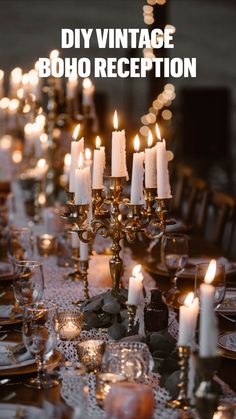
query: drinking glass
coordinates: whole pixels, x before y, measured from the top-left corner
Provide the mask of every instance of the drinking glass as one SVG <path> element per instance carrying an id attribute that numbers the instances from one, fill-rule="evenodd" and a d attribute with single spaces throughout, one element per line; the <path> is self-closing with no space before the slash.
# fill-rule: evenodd
<path id="1" fill-rule="evenodd" d="M 15 259 L 16 260 L 25 260 L 32 259 L 33 253 L 33 245 L 32 230 L 28 227 L 25 227 L 21 228 L 15 228 L 11 230 L 9 234 L 8 245 L 8 255 L 9 261 L 13 263 Z"/>
<path id="2" fill-rule="evenodd" d="M 59 382 L 56 378 L 52 377 L 44 371 L 44 365 L 46 361 L 53 353 L 53 351 L 57 343 L 57 335 L 54 327 L 55 321 L 55 308 L 54 304 L 51 308 L 46 308 L 43 303 L 39 302 L 35 304 L 25 307 L 23 321 L 23 340 L 25 345 L 28 350 L 35 358 L 37 365 L 37 377 L 28 379 L 25 383 L 27 386 L 39 389 L 43 389 L 50 388 L 58 384 Z"/>
<path id="3" fill-rule="evenodd" d="M 18 306 L 23 306 L 27 305 L 32 304 L 40 300 L 43 294 L 44 286 L 44 281 L 43 266 L 41 262 L 37 261 L 21 261 L 15 260 L 14 265 L 14 270 L 13 289 L 16 302 Z"/>
<path id="4" fill-rule="evenodd" d="M 217 263 L 215 276 L 211 284 L 214 286 L 214 303 L 215 307 L 219 306 L 223 301 L 224 299 L 226 287 L 225 269 L 224 265 L 220 264 L 218 264 Z M 195 278 L 195 295 L 199 296 L 200 298 L 200 286 L 204 281 L 205 276 L 209 265 L 208 263 L 201 263 L 196 265 Z"/>
<path id="5" fill-rule="evenodd" d="M 186 265 L 188 261 L 188 239 L 186 235 L 182 234 L 174 234 L 170 233 L 166 234 L 162 237 L 161 248 L 162 261 L 163 261 L 171 278 L 172 287 L 168 291 L 166 295 L 166 299 L 169 304 L 173 304 L 177 302 L 180 292 L 177 285 L 178 274 L 180 274 L 180 272 Z"/>

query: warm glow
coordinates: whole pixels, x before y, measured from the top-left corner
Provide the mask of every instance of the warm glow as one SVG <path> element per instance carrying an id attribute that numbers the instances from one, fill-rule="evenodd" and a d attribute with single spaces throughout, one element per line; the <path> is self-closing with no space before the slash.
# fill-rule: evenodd
<path id="1" fill-rule="evenodd" d="M 96 136 L 96 148 L 99 149 L 100 149 L 101 145 L 101 138 L 98 136 Z"/>
<path id="2" fill-rule="evenodd" d="M 12 157 L 12 161 L 15 163 L 20 163 L 22 160 L 22 152 L 20 150 L 16 150 L 14 151 L 13 152 Z"/>
<path id="3" fill-rule="evenodd" d="M 184 305 L 188 307 L 190 307 L 192 304 L 194 300 L 194 293 L 192 292 L 190 292 L 186 297 L 184 301 Z"/>
<path id="4" fill-rule="evenodd" d="M 151 130 L 149 130 L 148 139 L 148 147 L 151 147 L 153 142 L 153 138 Z"/>
<path id="5" fill-rule="evenodd" d="M 41 135 L 40 134 L 41 128 L 39 124 L 35 122 L 35 123 L 32 124 L 32 134 L 33 132 L 35 136 Z"/>
<path id="6" fill-rule="evenodd" d="M 38 125 L 42 128 L 44 128 L 46 120 L 46 119 L 45 115 L 41 114 L 39 116 L 38 114 L 35 120 Z"/>
<path id="7" fill-rule="evenodd" d="M 47 144 L 48 137 L 49 136 L 45 133 L 42 133 L 40 136 L 40 142 L 45 144 L 46 142 Z"/>
<path id="8" fill-rule="evenodd" d="M 64 158 L 64 165 L 66 166 L 70 166 L 71 162 L 71 155 L 68 153 L 67 153 Z"/>
<path id="9" fill-rule="evenodd" d="M 11 148 L 12 141 L 12 137 L 9 135 L 4 135 L 0 140 L 0 147 L 1 149 L 5 149 L 6 150 Z"/>
<path id="10" fill-rule="evenodd" d="M 18 67 L 14 69 L 11 72 L 11 77 L 13 81 L 15 84 L 19 84 L 21 82 L 22 78 L 22 69 Z"/>
<path id="11" fill-rule="evenodd" d="M 55 49 L 56 50 L 52 50 L 49 56 L 51 60 L 58 58 L 59 54 L 59 51 Z"/>
<path id="12" fill-rule="evenodd" d="M 20 99 L 22 99 L 24 95 L 24 90 L 25 89 L 21 88 L 17 90 L 17 97 Z"/>
<path id="13" fill-rule="evenodd" d="M 19 100 L 17 99 L 12 99 L 9 104 L 9 111 L 14 112 L 18 109 L 19 105 Z"/>
<path id="14" fill-rule="evenodd" d="M 1 81 L 4 77 L 4 71 L 0 69 L 0 79 Z"/>
<path id="15" fill-rule="evenodd" d="M 215 277 L 216 271 L 217 266 L 216 261 L 215 259 L 212 259 L 208 267 L 204 280 L 205 283 L 209 284 L 213 281 Z"/>
<path id="16" fill-rule="evenodd" d="M 31 109 L 29 104 L 26 104 L 23 108 L 23 113 L 27 113 L 30 112 Z"/>
<path id="17" fill-rule="evenodd" d="M 40 205 L 44 205 L 46 202 L 46 197 L 44 193 L 42 192 L 40 193 L 39 193 L 38 197 L 38 201 Z"/>
<path id="18" fill-rule="evenodd" d="M 161 135 L 159 127 L 157 123 L 156 124 L 156 131 L 157 139 L 160 140 L 161 140 Z"/>
<path id="19" fill-rule="evenodd" d="M 115 130 L 118 130 L 118 117 L 117 112 L 115 109 L 113 120 L 113 125 Z"/>
<path id="20" fill-rule="evenodd" d="M 41 169 L 45 168 L 46 164 L 46 160 L 44 159 L 39 159 L 37 163 L 37 167 Z"/>
<path id="21" fill-rule="evenodd" d="M 8 99 L 10 98 L 4 97 L 0 100 L 0 108 L 4 110 L 6 110 L 8 108 L 10 100 Z"/>
<path id="22" fill-rule="evenodd" d="M 33 124 L 31 123 L 27 123 L 24 128 L 24 133 L 27 135 L 31 135 L 33 132 Z"/>
<path id="23" fill-rule="evenodd" d="M 88 160 L 86 161 L 91 160 L 91 154 L 92 156 L 90 148 L 86 148 L 85 151 L 85 159 Z"/>
<path id="24" fill-rule="evenodd" d="M 76 85 L 78 80 L 77 77 L 70 76 L 68 79 L 68 82 L 74 85 Z"/>
<path id="25" fill-rule="evenodd" d="M 140 140 L 138 135 L 136 135 L 134 139 L 134 148 L 135 152 L 139 152 L 140 146 Z"/>
<path id="26" fill-rule="evenodd" d="M 92 87 L 92 83 L 90 79 L 89 78 L 85 78 L 83 81 L 83 88 L 86 89 L 90 89 Z"/>
<path id="27" fill-rule="evenodd" d="M 141 274 L 142 266 L 143 265 L 139 264 L 135 266 L 134 267 L 132 271 L 132 276 L 136 278 L 137 277 Z"/>
<path id="28" fill-rule="evenodd" d="M 38 84 L 39 80 L 39 79 L 38 75 L 37 70 L 33 69 L 31 70 L 30 70 L 28 74 L 29 78 L 29 82 L 32 86 L 36 86 Z"/>
<path id="29" fill-rule="evenodd" d="M 39 68 L 39 61 L 36 61 L 34 66 L 35 70 L 37 70 L 38 72 Z"/>
<path id="30" fill-rule="evenodd" d="M 22 78 L 22 82 L 23 86 L 26 86 L 29 82 L 29 76 L 26 72 L 25 74 L 23 74 Z"/>
<path id="31" fill-rule="evenodd" d="M 78 164 L 78 168 L 81 169 L 82 169 L 83 165 L 83 156 L 81 152 L 79 155 Z"/>
<path id="32" fill-rule="evenodd" d="M 75 141 L 78 137 L 80 129 L 80 124 L 78 124 L 75 128 L 72 136 Z"/>

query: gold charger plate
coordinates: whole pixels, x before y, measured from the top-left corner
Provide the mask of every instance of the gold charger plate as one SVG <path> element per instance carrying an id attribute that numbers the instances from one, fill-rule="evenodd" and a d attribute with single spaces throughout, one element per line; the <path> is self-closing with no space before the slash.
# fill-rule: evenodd
<path id="1" fill-rule="evenodd" d="M 35 372 L 37 372 L 37 365 L 36 363 L 32 363 L 32 364 L 25 366 L 13 368 L 5 369 L 1 371 L 0 372 L 0 377 L 10 376 L 19 375 L 24 375 L 31 374 Z M 60 352 L 56 350 L 54 352 L 47 361 L 45 365 L 46 369 L 52 369 L 56 367 L 60 361 L 62 356 Z"/>

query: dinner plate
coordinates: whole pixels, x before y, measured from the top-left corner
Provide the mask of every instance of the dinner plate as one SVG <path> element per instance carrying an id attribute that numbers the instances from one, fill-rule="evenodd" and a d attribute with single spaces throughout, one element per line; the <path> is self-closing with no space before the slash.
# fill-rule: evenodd
<path id="1" fill-rule="evenodd" d="M 20 361 L 15 364 L 7 365 L 0 365 L 0 372 L 5 371 L 3 370 L 13 369 L 17 367 L 20 368 L 30 365 L 34 363 L 35 363 L 35 359 L 32 356 L 31 358 L 24 361 Z M 0 353 L 9 347 L 9 348 L 13 348 L 17 346 L 20 343 L 5 341 L 1 342 L 0 343 Z"/>
<path id="2" fill-rule="evenodd" d="M 7 326 L 18 324 L 23 322 L 23 316 L 21 314 L 17 314 L 17 316 L 12 318 L 8 317 L 9 318 L 5 317 L 0 317 L 0 326 Z"/>
<path id="3" fill-rule="evenodd" d="M 188 263 L 181 274 L 178 276 L 181 278 L 189 278 L 194 279 L 195 277 L 196 266 L 197 264 L 206 263 L 210 263 L 211 258 L 207 257 L 193 257 L 188 259 Z M 164 263 L 160 262 L 158 264 L 154 265 L 147 265 L 146 264 L 145 269 L 151 273 L 156 274 L 162 274 L 166 276 L 170 276 L 169 275 L 168 271 Z M 236 264 L 232 262 L 232 263 L 223 258 L 220 258 L 216 261 L 219 263 L 225 264 L 225 266 L 226 274 L 229 275 L 236 272 Z"/>
<path id="4" fill-rule="evenodd" d="M 30 359 L 24 361 L 20 361 L 16 364 L 0 366 L 0 376 L 5 376 L 21 374 L 29 374 L 37 371 L 37 365 L 34 358 L 30 358 Z M 45 368 L 49 368 L 51 369 L 55 368 L 58 364 L 61 358 L 61 353 L 58 351 L 56 349 L 46 362 L 45 367 Z M 16 345 L 16 343 L 14 342 L 7 342 L 3 341 L 5 342 L 0 342 L 0 348 L 7 345 L 12 346 Z"/>
<path id="5" fill-rule="evenodd" d="M 230 352 L 234 354 L 236 360 L 236 332 L 228 332 L 221 334 L 218 339 L 218 342 L 219 346 L 228 352 Z"/>
<path id="6" fill-rule="evenodd" d="M 0 403 L 0 419 L 13 419 L 19 417 L 24 417 L 25 419 L 29 419 L 35 417 L 39 417 L 40 413 L 42 418 L 43 416 L 43 409 L 39 407 L 29 405 L 15 404 L 11 403 L 11 404 L 4 403 Z"/>
<path id="7" fill-rule="evenodd" d="M 219 313 L 227 315 L 236 315 L 236 288 L 226 288 L 225 296 L 223 301 L 219 307 L 216 311 Z"/>

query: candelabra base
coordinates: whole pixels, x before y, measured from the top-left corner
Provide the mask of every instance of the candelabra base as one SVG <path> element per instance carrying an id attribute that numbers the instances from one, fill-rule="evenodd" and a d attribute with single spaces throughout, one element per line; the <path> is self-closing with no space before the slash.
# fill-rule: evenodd
<path id="1" fill-rule="evenodd" d="M 83 279 L 80 271 L 78 270 L 73 271 L 75 272 L 71 272 L 69 273 L 64 275 L 64 278 L 70 280 L 77 281 L 81 281 Z"/>
<path id="2" fill-rule="evenodd" d="M 190 402 L 188 398 L 188 373 L 189 367 L 190 347 L 188 346 L 179 346 L 178 349 L 179 355 L 180 377 L 180 381 L 178 385 L 179 389 L 179 394 L 177 398 L 178 399 L 174 399 L 167 401 L 166 406 L 175 409 L 181 409 L 184 411 L 188 412 L 190 409 Z"/>

